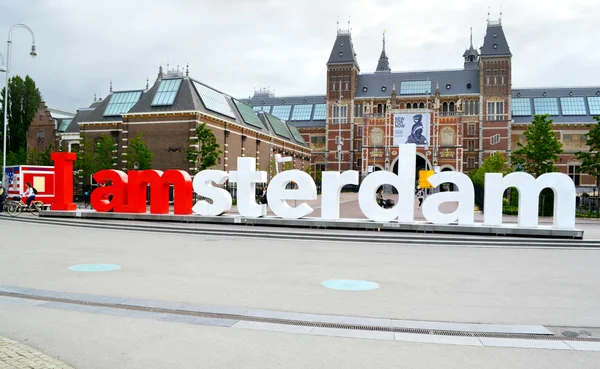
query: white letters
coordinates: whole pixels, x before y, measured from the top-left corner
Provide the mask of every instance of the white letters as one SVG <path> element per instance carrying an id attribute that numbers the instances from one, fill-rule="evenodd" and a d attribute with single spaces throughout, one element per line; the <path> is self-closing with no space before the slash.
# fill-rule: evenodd
<path id="1" fill-rule="evenodd" d="M 267 173 L 264 171 L 256 171 L 256 159 L 252 157 L 238 157 L 237 164 L 238 171 L 230 171 L 230 182 L 237 182 L 237 204 L 238 210 L 241 216 L 252 217 L 261 217 L 266 215 L 267 211 L 266 205 L 260 205 L 256 203 L 256 183 L 265 183 L 267 179 Z"/>
<path id="2" fill-rule="evenodd" d="M 278 174 L 272 179 L 267 192 L 267 198 L 269 206 L 276 215 L 285 219 L 297 219 L 310 214 L 313 210 L 308 204 L 302 203 L 296 207 L 292 207 L 287 204 L 286 200 L 313 200 L 317 199 L 317 191 L 316 186 L 311 176 L 304 172 L 297 170 L 288 170 Z M 299 189 L 284 189 L 291 182 L 295 182 Z"/>
<path id="3" fill-rule="evenodd" d="M 518 217 L 518 223 L 520 227 L 536 227 L 538 223 L 538 211 L 539 195 L 542 189 L 551 188 L 554 192 L 554 227 L 561 229 L 575 229 L 575 206 L 576 190 L 572 179 L 563 173 L 546 173 L 535 179 L 529 174 L 522 172 L 515 172 L 504 177 L 499 173 L 486 173 L 485 178 L 484 213 L 484 225 L 495 226 L 502 224 L 502 199 L 504 191 L 510 187 L 517 187 L 519 194 Z"/>
<path id="4" fill-rule="evenodd" d="M 339 214 L 340 202 L 340 192 L 343 186 L 349 184 L 358 185 L 358 171 L 346 171 L 341 174 L 338 172 L 322 172 L 322 197 L 321 216 L 323 219 L 336 220 L 340 218 Z"/>
<path id="5" fill-rule="evenodd" d="M 487 173 L 485 179 L 484 226 L 502 226 L 502 202 L 504 190 L 515 186 L 519 192 L 518 226 L 534 228 L 538 226 L 538 205 L 540 192 L 545 188 L 554 190 L 554 227 L 560 229 L 575 229 L 575 205 L 576 191 L 574 183 L 567 175 L 560 173 L 547 173 L 536 179 L 527 173 L 515 172 L 504 177 L 499 173 Z M 414 194 L 416 146 L 412 144 L 399 145 L 398 175 L 388 171 L 378 171 L 367 176 L 360 185 L 358 196 L 359 207 L 368 219 L 379 222 L 396 221 L 406 223 L 414 222 Z M 193 207 L 193 212 L 200 215 L 213 216 L 224 214 L 231 209 L 232 201 L 230 193 L 224 189 L 213 186 L 213 182 L 220 185 L 228 181 L 237 183 L 237 204 L 240 215 L 244 217 L 259 217 L 267 215 L 267 206 L 256 204 L 256 183 L 266 183 L 267 173 L 263 171 L 256 171 L 256 159 L 251 157 L 240 157 L 237 163 L 237 171 L 204 170 L 195 175 L 192 188 L 198 195 L 211 199 L 212 203 L 200 199 Z M 461 225 L 474 225 L 474 192 L 473 185 L 468 176 L 458 172 L 443 172 L 428 178 L 434 187 L 449 182 L 458 186 L 458 191 L 436 193 L 426 198 L 423 204 L 423 215 L 430 222 L 436 224 L 448 224 L 456 222 Z M 273 177 L 267 192 L 268 204 L 276 216 L 286 219 L 297 219 L 309 215 L 313 210 L 305 201 L 294 207 L 288 205 L 287 200 L 317 200 L 316 186 L 310 175 L 300 170 L 287 170 Z M 359 173 L 355 171 L 337 172 L 322 172 L 321 218 L 328 220 L 340 219 L 340 190 L 346 184 L 357 185 Z M 392 185 L 399 191 L 398 203 L 393 208 L 385 209 L 376 204 L 376 190 L 385 185 Z M 458 208 L 453 213 L 440 213 L 439 206 L 446 202 L 458 202 Z M 284 188 L 292 182 L 297 186 L 293 189 Z"/>
<path id="6" fill-rule="evenodd" d="M 193 186 L 194 192 L 200 196 L 206 197 L 212 199 L 213 204 L 211 204 L 204 200 L 198 201 L 192 208 L 193 212 L 201 215 L 210 216 L 220 215 L 229 211 L 232 205 L 232 198 L 229 192 L 224 189 L 213 186 L 211 182 L 215 182 L 217 184 L 223 184 L 228 179 L 229 175 L 225 171 L 215 170 L 205 170 L 198 173 L 193 180 Z"/>
<path id="7" fill-rule="evenodd" d="M 434 194 L 426 198 L 422 206 L 424 217 L 429 221 L 435 224 L 448 224 L 458 220 L 458 224 L 463 225 L 470 225 L 474 223 L 474 190 L 473 185 L 469 177 L 463 173 L 453 172 L 442 172 L 429 177 L 428 181 L 435 187 L 447 182 L 453 183 L 458 186 L 459 191 L 443 192 Z M 439 206 L 445 202 L 454 202 L 458 202 L 458 207 L 453 213 L 440 213 Z"/>
<path id="8" fill-rule="evenodd" d="M 416 144 L 407 144 L 405 145 L 399 145 L 398 171 L 399 175 L 386 171 L 379 171 L 371 174 L 364 179 L 359 190 L 359 205 L 363 213 L 370 219 L 375 221 L 388 222 L 398 218 L 399 222 L 414 222 L 414 199 L 413 192 L 415 181 L 415 166 Z M 376 203 L 375 198 L 377 189 L 384 184 L 391 184 L 395 186 L 399 194 L 398 202 L 394 208 L 390 209 L 383 209 Z"/>

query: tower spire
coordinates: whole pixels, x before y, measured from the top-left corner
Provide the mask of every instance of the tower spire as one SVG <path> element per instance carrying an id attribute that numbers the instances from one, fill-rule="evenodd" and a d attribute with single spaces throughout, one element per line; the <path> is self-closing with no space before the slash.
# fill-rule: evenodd
<path id="1" fill-rule="evenodd" d="M 382 51 L 378 62 L 378 64 L 375 73 L 381 72 L 385 72 L 390 73 L 391 71 L 388 58 L 386 54 L 385 47 L 385 34 L 386 32 L 384 28 L 383 33 Z"/>
<path id="2" fill-rule="evenodd" d="M 473 48 L 473 38 L 472 25 L 470 28 L 470 47 Z"/>
<path id="3" fill-rule="evenodd" d="M 110 85 L 109 92 L 112 94 L 113 91 L 112 80 L 110 80 Z"/>

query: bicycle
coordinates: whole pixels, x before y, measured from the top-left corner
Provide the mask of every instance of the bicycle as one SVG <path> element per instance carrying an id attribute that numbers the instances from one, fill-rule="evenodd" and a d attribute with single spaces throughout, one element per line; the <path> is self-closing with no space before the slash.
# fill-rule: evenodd
<path id="1" fill-rule="evenodd" d="M 45 207 L 42 201 L 32 201 L 30 205 L 28 206 L 17 197 L 16 197 L 11 200 L 6 200 L 4 207 L 6 212 L 11 216 L 15 217 L 21 214 L 23 210 L 29 211 L 33 216 L 39 216 L 39 212 Z"/>

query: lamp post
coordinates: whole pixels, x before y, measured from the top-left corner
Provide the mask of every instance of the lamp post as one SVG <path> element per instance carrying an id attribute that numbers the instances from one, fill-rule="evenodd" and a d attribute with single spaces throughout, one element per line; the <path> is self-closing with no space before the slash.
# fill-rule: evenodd
<path id="1" fill-rule="evenodd" d="M 10 67 L 10 55 L 12 44 L 12 34 L 15 29 L 19 28 L 23 28 L 29 31 L 32 37 L 32 45 L 30 54 L 33 58 L 37 55 L 36 51 L 35 42 L 35 36 L 32 30 L 27 26 L 23 24 L 16 24 L 9 30 L 7 42 L 7 56 L 6 65 L 4 69 L 5 73 L 5 84 L 4 107 L 4 116 L 3 139 L 3 158 L 2 173 L 1 177 L 5 182 L 6 170 L 7 139 L 7 131 L 8 121 L 7 117 L 8 105 L 8 94 L 9 86 L 8 86 Z"/>

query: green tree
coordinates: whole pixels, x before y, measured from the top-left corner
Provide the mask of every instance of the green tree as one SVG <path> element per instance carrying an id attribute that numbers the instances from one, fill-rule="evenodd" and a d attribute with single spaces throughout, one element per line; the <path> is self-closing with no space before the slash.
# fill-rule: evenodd
<path id="1" fill-rule="evenodd" d="M 50 159 L 50 155 L 52 151 L 53 145 L 49 145 L 44 151 L 40 152 L 35 149 L 27 153 L 27 164 L 29 165 L 52 166 L 53 164 L 52 160 Z"/>
<path id="2" fill-rule="evenodd" d="M 559 154 L 563 153 L 562 144 L 557 138 L 552 126 L 553 121 L 549 119 L 549 115 L 535 115 L 533 120 L 524 133 L 526 140 L 525 145 L 517 143 L 519 149 L 514 152 L 511 156 L 512 162 L 514 166 L 521 166 L 526 172 L 538 177 L 545 173 L 557 171 L 554 162 L 559 159 Z"/>
<path id="3" fill-rule="evenodd" d="M 8 104 L 4 102 L 4 87 L 1 92 L 0 103 L 0 115 L 3 120 L 5 106 L 8 105 L 7 114 L 8 123 L 7 134 L 7 151 L 16 153 L 22 148 L 26 148 L 26 137 L 29 126 L 33 119 L 41 101 L 41 95 L 34 81 L 27 75 L 24 81 L 19 75 L 9 78 L 8 87 L 9 85 Z"/>
<path id="4" fill-rule="evenodd" d="M 117 163 L 114 151 L 116 149 L 114 140 L 110 135 L 103 134 L 95 141 L 95 155 L 94 159 L 95 167 L 95 171 L 99 171 L 105 169 L 113 169 L 113 166 Z"/>
<path id="5" fill-rule="evenodd" d="M 470 171 L 468 175 L 471 179 L 475 185 L 484 186 L 485 176 L 486 173 L 501 173 L 505 174 L 511 171 L 508 165 L 506 156 L 500 152 L 496 152 L 485 159 L 482 165 L 478 168 Z"/>
<path id="6" fill-rule="evenodd" d="M 204 122 L 201 125 L 197 127 L 195 131 L 196 137 L 190 141 L 191 144 L 198 145 L 198 150 L 194 147 L 189 147 L 186 151 L 186 157 L 190 163 L 199 163 L 198 172 L 212 167 L 216 165 L 218 159 L 222 152 L 216 138 L 211 129 L 208 128 Z"/>
<path id="7" fill-rule="evenodd" d="M 598 188 L 598 193 L 600 193 L 600 116 L 595 116 L 594 118 L 597 122 L 591 130 L 586 135 L 586 144 L 589 148 L 587 152 L 580 151 L 575 154 L 577 158 L 582 161 L 579 171 L 590 175 L 596 179 L 596 184 Z M 591 125 L 587 126 L 591 128 Z"/>
<path id="8" fill-rule="evenodd" d="M 282 170 L 284 171 L 286 170 L 290 170 L 294 169 L 294 165 L 293 161 L 288 161 L 290 162 L 284 162 L 282 166 Z"/>
<path id="9" fill-rule="evenodd" d="M 87 134 L 81 134 L 82 139 L 80 145 L 74 147 L 73 151 L 77 156 L 76 160 L 74 164 L 74 170 L 85 179 L 88 178 L 96 172 L 94 145 L 92 140 L 88 138 Z"/>
<path id="10" fill-rule="evenodd" d="M 132 169 L 136 168 L 140 170 L 152 169 L 152 160 L 153 154 L 146 146 L 142 138 L 142 133 L 140 132 L 135 138 L 128 143 L 127 153 L 128 169 Z"/>

